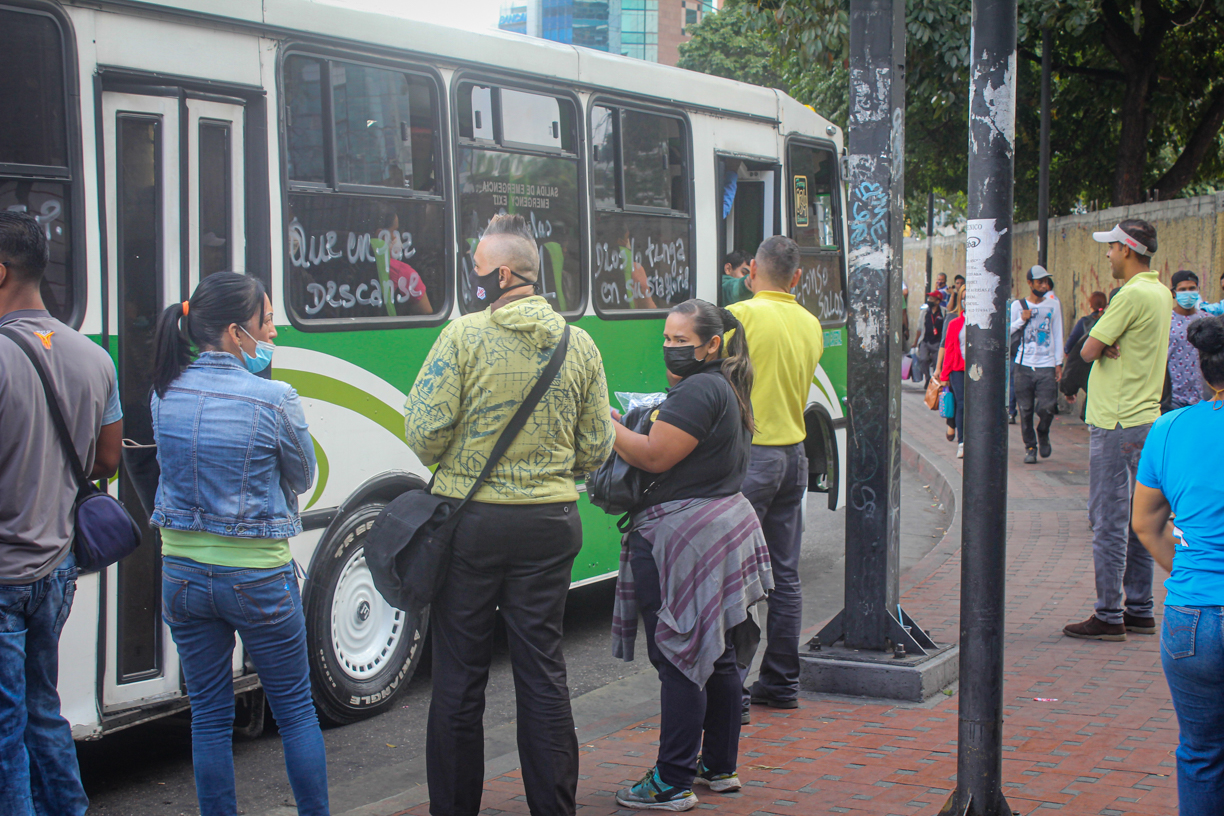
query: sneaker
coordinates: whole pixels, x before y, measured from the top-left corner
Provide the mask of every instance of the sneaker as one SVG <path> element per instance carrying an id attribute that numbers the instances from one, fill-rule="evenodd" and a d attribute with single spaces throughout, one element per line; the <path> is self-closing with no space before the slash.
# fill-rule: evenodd
<path id="1" fill-rule="evenodd" d="M 1157 631 L 1155 617 L 1143 617 L 1133 616 L 1128 613 L 1124 613 L 1123 618 L 1123 624 L 1126 631 L 1143 634 L 1155 634 Z"/>
<path id="2" fill-rule="evenodd" d="M 1041 458 L 1049 458 L 1052 454 L 1052 448 L 1048 439 L 1039 440 L 1039 450 Z"/>
<path id="3" fill-rule="evenodd" d="M 964 446 L 963 442 L 958 444 L 956 458 L 963 459 L 964 455 Z"/>
<path id="4" fill-rule="evenodd" d="M 741 712 L 741 725 L 747 725 L 751 723 L 751 712 L 749 707 L 745 706 Z"/>
<path id="5" fill-rule="evenodd" d="M 1009 414 L 1009 425 L 1013 425 L 1017 424 L 1017 414 Z"/>
<path id="6" fill-rule="evenodd" d="M 698 755 L 697 772 L 693 782 L 708 787 L 714 792 L 723 793 L 741 790 L 742 785 L 735 772 L 715 774 L 703 765 L 702 756 Z"/>
<path id="7" fill-rule="evenodd" d="M 631 788 L 623 788 L 616 794 L 616 801 L 622 806 L 634 809 L 650 809 L 672 811 L 686 811 L 696 806 L 698 800 L 691 790 L 668 785 L 659 778 L 657 768 L 651 768 L 642 779 Z"/>
<path id="8" fill-rule="evenodd" d="M 1024 460 L 1024 464 L 1035 464 L 1037 461 L 1037 447 L 1026 448 L 1026 454 Z"/>
<path id="9" fill-rule="evenodd" d="M 1123 623 L 1109 624 L 1102 621 L 1094 615 L 1081 623 L 1070 624 L 1064 627 L 1063 631 L 1064 635 L 1075 638 L 1108 641 L 1127 641 L 1126 627 Z"/>

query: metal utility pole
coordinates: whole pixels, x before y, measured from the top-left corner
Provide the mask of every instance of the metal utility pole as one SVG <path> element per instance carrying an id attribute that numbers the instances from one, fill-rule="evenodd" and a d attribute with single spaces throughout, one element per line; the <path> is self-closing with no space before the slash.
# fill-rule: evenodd
<path id="1" fill-rule="evenodd" d="M 848 649 L 924 654 L 933 644 L 899 607 L 900 375 L 900 313 L 902 284 L 905 51 L 905 0 L 850 0 L 850 110 L 848 140 L 849 189 L 848 324 L 848 438 L 845 591 L 845 608 L 818 634 L 819 643 L 830 645 L 843 638 Z"/>
<path id="2" fill-rule="evenodd" d="M 921 295 L 925 301 L 926 293 L 933 290 L 933 240 L 934 218 L 934 193 L 932 191 L 928 193 L 928 208 L 926 252 L 926 287 Z"/>
<path id="3" fill-rule="evenodd" d="M 1050 164 L 1051 88 L 1052 32 L 1048 26 L 1042 29 L 1041 100 L 1040 122 L 1038 226 L 1038 264 L 1048 268 L 1048 235 Z"/>
<path id="4" fill-rule="evenodd" d="M 960 667 L 957 787 L 941 813 L 959 816 L 1012 816 L 1001 787 L 1006 544 L 1005 533 L 1007 490 L 1006 353 L 1008 346 L 1007 304 L 1011 283 L 1017 15 L 1016 0 L 973 0 L 971 90 L 969 117 L 968 213 L 966 265 L 967 288 L 966 303 L 967 362 L 963 496 L 966 511 L 963 515 L 960 621 Z"/>

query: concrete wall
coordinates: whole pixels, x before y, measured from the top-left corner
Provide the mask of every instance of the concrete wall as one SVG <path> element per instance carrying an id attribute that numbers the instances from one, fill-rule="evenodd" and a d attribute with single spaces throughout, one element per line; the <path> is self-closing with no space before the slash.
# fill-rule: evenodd
<path id="1" fill-rule="evenodd" d="M 1093 291 L 1110 292 L 1115 286 L 1105 254 L 1106 246 L 1092 241 L 1091 232 L 1108 230 L 1125 218 L 1139 218 L 1151 222 L 1157 229 L 1158 249 L 1151 262 L 1165 283 L 1178 269 L 1191 269 L 1198 274 L 1205 300 L 1216 301 L 1224 298 L 1219 280 L 1224 271 L 1224 194 L 1114 208 L 1095 212 L 1050 219 L 1048 267 L 1055 281 L 1055 291 L 1062 303 L 1066 331 L 1088 310 L 1088 298 Z M 918 327 L 917 317 L 925 284 L 926 240 L 906 239 L 904 249 L 904 275 L 910 291 L 909 305 L 911 338 Z M 1026 271 L 1037 262 L 1037 221 L 1016 224 L 1013 245 L 1013 293 L 1027 293 Z M 944 271 L 950 281 L 965 268 L 964 234 L 933 239 L 933 276 Z"/>

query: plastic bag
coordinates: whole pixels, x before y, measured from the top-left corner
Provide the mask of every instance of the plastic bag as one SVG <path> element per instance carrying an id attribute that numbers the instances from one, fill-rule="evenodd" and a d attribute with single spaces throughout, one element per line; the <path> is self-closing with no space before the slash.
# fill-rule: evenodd
<path id="1" fill-rule="evenodd" d="M 627 413 L 639 407 L 653 408 L 662 403 L 668 395 L 664 392 L 641 393 L 637 392 L 615 392 L 615 396 L 622 406 L 622 412 Z"/>

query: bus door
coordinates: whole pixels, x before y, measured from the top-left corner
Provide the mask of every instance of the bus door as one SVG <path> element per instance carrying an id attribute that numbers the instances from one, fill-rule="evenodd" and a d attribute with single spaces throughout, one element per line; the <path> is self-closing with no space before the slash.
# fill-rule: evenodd
<path id="1" fill-rule="evenodd" d="M 719 243 L 718 268 L 721 277 L 726 256 L 735 250 L 741 252 L 750 258 L 754 256 L 759 245 L 767 238 L 780 233 L 781 220 L 778 204 L 780 167 L 777 163 L 720 155 L 716 159 L 718 200 L 716 204 Z M 720 278 L 720 304 L 725 306 L 751 296 L 745 287 Z"/>
<path id="2" fill-rule="evenodd" d="M 240 271 L 246 251 L 242 230 L 242 105 L 193 99 L 180 94 L 158 96 L 105 92 L 102 111 L 103 157 L 111 318 L 118 340 L 118 369 L 126 438 L 141 444 L 153 444 L 149 403 L 156 321 L 167 304 L 187 298 L 200 277 L 225 268 Z M 103 621 L 105 645 L 101 707 L 104 713 L 181 695 L 181 681 L 177 653 L 161 615 L 161 554 L 158 534 L 145 524 L 142 545 L 132 555 L 106 570 Z M 130 509 L 142 506 L 126 468 L 120 468 L 119 497 Z M 235 673 L 242 668 L 241 648 L 235 650 Z"/>

